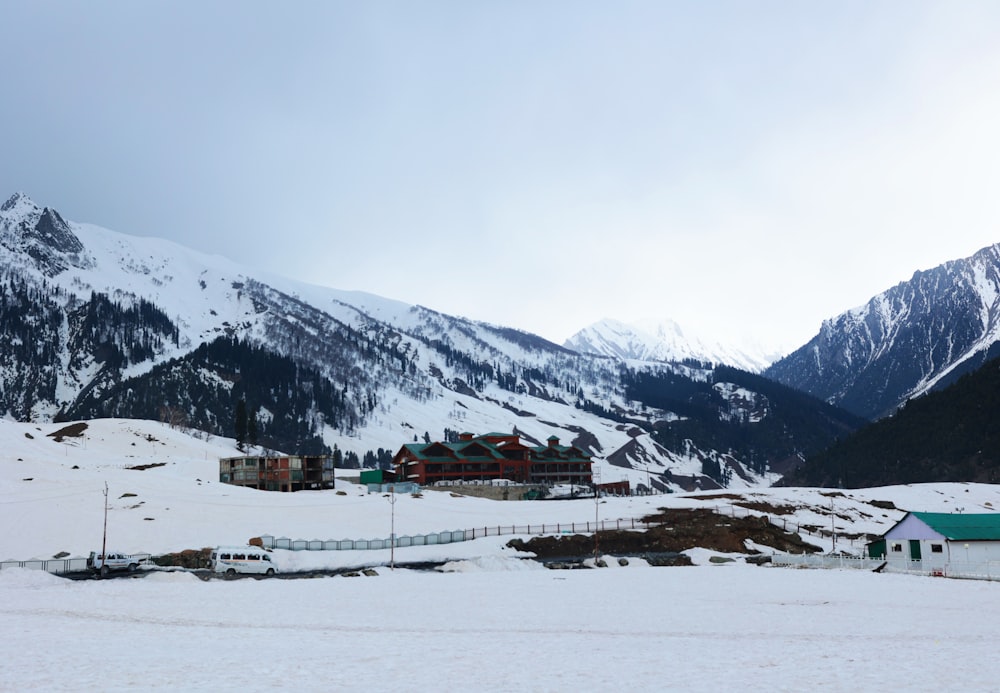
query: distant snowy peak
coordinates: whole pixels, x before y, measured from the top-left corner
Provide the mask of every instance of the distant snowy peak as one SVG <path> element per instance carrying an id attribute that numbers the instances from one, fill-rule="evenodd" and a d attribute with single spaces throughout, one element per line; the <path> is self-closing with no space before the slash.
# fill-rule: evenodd
<path id="1" fill-rule="evenodd" d="M 565 347 L 581 353 L 597 354 L 627 360 L 678 362 L 688 359 L 732 366 L 753 372 L 759 372 L 770 364 L 778 355 L 762 349 L 744 349 L 725 345 L 717 341 L 688 335 L 677 323 L 670 319 L 646 320 L 628 324 L 612 319 L 603 319 L 577 332 L 564 343 Z"/>
<path id="2" fill-rule="evenodd" d="M 603 319 L 581 330 L 565 341 L 564 346 L 579 352 L 603 355 L 623 359 L 652 360 L 658 358 L 654 355 L 658 346 L 654 337 L 643 333 L 630 326 L 613 319 Z"/>
<path id="3" fill-rule="evenodd" d="M 66 221 L 53 208 L 41 208 L 23 193 L 15 193 L 0 208 L 0 246 L 10 252 L 18 255 L 25 254 L 35 262 L 37 270 L 47 277 L 53 277 L 71 266 L 84 267 L 88 265 L 84 246 Z"/>

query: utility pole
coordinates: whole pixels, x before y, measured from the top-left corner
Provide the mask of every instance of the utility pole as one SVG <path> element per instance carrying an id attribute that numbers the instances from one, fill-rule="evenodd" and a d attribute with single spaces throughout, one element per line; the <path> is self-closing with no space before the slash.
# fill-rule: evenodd
<path id="1" fill-rule="evenodd" d="M 595 569 L 597 566 L 597 562 L 599 559 L 599 541 L 598 537 L 599 523 L 599 493 L 600 471 L 601 470 L 597 469 L 594 472 L 594 487 L 595 509 L 594 551 Z"/>
<path id="2" fill-rule="evenodd" d="M 103 575 L 107 572 L 107 556 L 106 547 L 107 527 L 108 505 L 108 496 L 109 492 L 107 482 L 105 482 L 105 486 L 103 494 L 105 499 L 104 506 L 104 521 L 102 541 L 101 562 L 100 574 Z"/>
<path id="3" fill-rule="evenodd" d="M 390 552 L 390 569 L 394 571 L 394 548 L 395 544 L 394 521 L 394 506 L 396 502 L 396 499 L 394 494 L 395 484 L 390 485 L 390 493 L 389 500 L 391 511 Z"/>
<path id="4" fill-rule="evenodd" d="M 831 506 L 831 524 L 832 546 L 832 553 L 836 553 L 836 532 L 835 525 L 834 502 L 832 497 L 830 502 Z"/>

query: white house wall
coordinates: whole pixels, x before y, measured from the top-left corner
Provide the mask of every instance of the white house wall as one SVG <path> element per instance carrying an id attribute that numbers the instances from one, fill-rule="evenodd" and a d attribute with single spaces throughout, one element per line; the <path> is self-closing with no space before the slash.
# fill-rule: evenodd
<path id="1" fill-rule="evenodd" d="M 886 539 L 886 557 L 892 566 L 901 570 L 933 569 L 945 567 L 948 562 L 949 550 L 947 541 L 943 539 L 929 539 L 919 540 L 919 560 L 915 558 L 909 539 Z M 933 545 L 941 546 L 942 553 L 933 553 Z"/>
<path id="2" fill-rule="evenodd" d="M 914 560 L 909 539 L 888 539 L 886 545 L 886 557 L 892 567 L 899 570 L 913 570 L 951 572 L 983 572 L 987 564 L 1000 565 L 1000 541 L 949 541 L 941 539 L 929 539 L 919 540 L 920 550 L 920 561 Z M 939 554 L 933 551 L 934 544 L 943 547 Z M 899 545 L 900 551 L 894 551 L 894 545 Z"/>
<path id="3" fill-rule="evenodd" d="M 1000 541 L 973 541 L 967 542 L 957 541 L 951 543 L 951 563 L 967 563 L 975 565 L 983 564 L 987 562 L 1000 562 Z"/>

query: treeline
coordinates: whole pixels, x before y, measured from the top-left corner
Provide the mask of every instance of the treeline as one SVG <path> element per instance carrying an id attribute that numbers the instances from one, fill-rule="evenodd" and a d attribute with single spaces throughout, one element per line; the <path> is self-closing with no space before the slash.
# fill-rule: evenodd
<path id="1" fill-rule="evenodd" d="M 802 466 L 783 480 L 782 485 L 821 486 L 855 488 L 895 484 L 963 481 L 993 483 L 1000 482 L 1000 360 L 994 359 L 975 372 L 964 375 L 949 387 L 909 401 L 894 415 L 867 426 L 824 451 L 808 458 Z"/>
<path id="2" fill-rule="evenodd" d="M 126 380 L 101 393 L 88 392 L 63 414 L 67 418 L 80 419 L 114 416 L 157 419 L 227 437 L 236 437 L 234 413 L 243 401 L 247 411 L 254 411 L 257 441 L 264 447 L 306 455 L 331 453 L 321 435 L 325 426 L 348 432 L 360 422 L 361 410 L 374 407 L 377 402 L 374 393 L 351 393 L 345 386 L 337 387 L 314 369 L 301 366 L 290 359 L 233 337 L 221 337 L 197 348 L 193 352 L 155 367 L 147 374 Z"/>
<path id="3" fill-rule="evenodd" d="M 134 304 L 128 305 L 112 301 L 106 295 L 92 292 L 89 300 L 69 312 L 67 316 L 69 328 L 69 353 L 78 360 L 84 354 L 92 356 L 94 361 L 107 367 L 118 369 L 153 359 L 158 353 L 162 353 L 167 343 L 178 346 L 179 330 L 172 320 L 153 304 L 143 299 L 138 299 Z"/>
<path id="4" fill-rule="evenodd" d="M 177 346 L 179 331 L 170 318 L 152 304 L 142 299 L 129 302 L 113 301 L 105 294 L 92 292 L 88 300 L 83 301 L 43 282 L 39 284 L 29 283 L 22 278 L 9 276 L 0 281 L 0 348 L 4 356 L 4 385 L 0 390 L 0 410 L 20 420 L 29 420 L 35 403 L 56 402 L 60 370 L 67 367 L 71 372 L 89 370 L 96 364 L 101 368 L 94 389 L 109 378 L 114 379 L 121 368 L 152 359 L 170 343 Z M 63 364 L 64 354 L 69 356 L 67 364 Z"/>
<path id="5" fill-rule="evenodd" d="M 19 277 L 7 276 L 0 283 L 0 349 L 3 355 L 4 381 L 0 391 L 0 413 L 9 415 L 18 420 L 30 420 L 34 403 L 55 400 L 58 381 L 58 368 L 62 338 L 64 296 L 45 285 L 29 284 Z"/>

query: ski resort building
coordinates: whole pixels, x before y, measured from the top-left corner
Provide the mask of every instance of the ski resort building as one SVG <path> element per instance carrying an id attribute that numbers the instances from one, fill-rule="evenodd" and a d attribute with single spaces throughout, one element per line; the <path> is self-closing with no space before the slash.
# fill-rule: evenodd
<path id="1" fill-rule="evenodd" d="M 544 446 L 526 446 L 517 434 L 490 433 L 481 436 L 463 432 L 456 443 L 438 442 L 405 444 L 394 456 L 393 465 L 399 480 L 426 485 L 441 481 L 459 481 L 472 482 L 505 479 L 519 483 L 549 485 L 559 483 L 590 484 L 592 477 L 590 456 L 575 446 L 562 446 L 556 436 L 550 437 Z"/>
<path id="2" fill-rule="evenodd" d="M 929 571 L 933 573 L 946 574 L 958 567 L 967 572 L 970 568 L 1000 561 L 1000 513 L 977 514 L 909 512 L 906 516 L 884 534 L 882 539 L 870 546 L 869 553 L 873 556 L 882 555 L 889 562 L 908 569 Z"/>
<path id="3" fill-rule="evenodd" d="M 334 489 L 334 464 L 332 456 L 288 456 L 274 457 L 244 456 L 220 459 L 219 477 L 221 482 L 262 490 L 290 492 L 303 490 Z"/>

